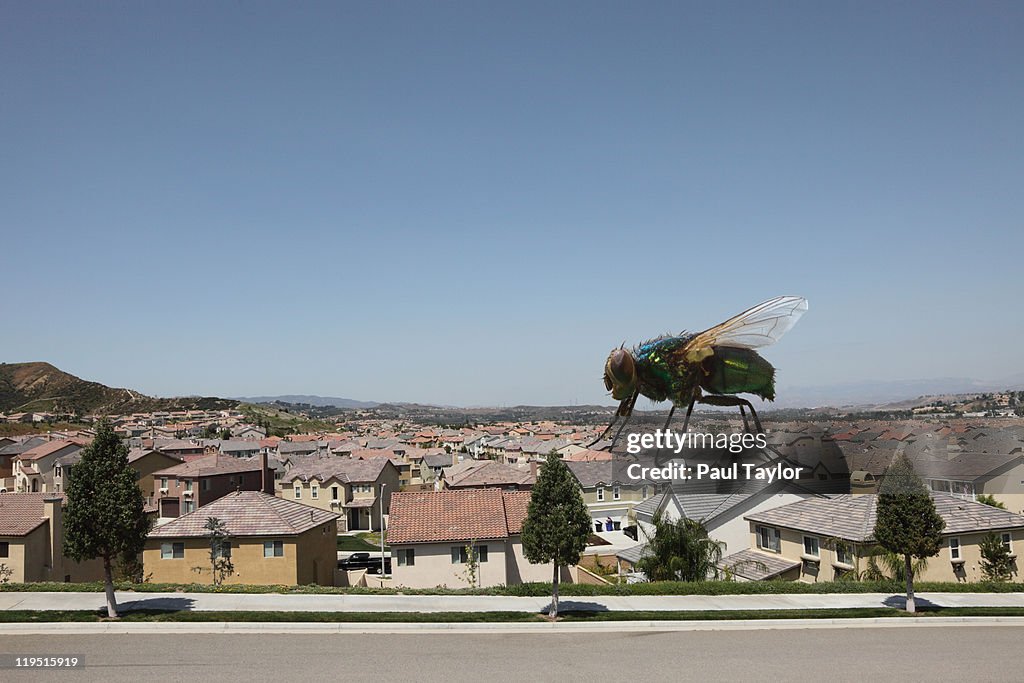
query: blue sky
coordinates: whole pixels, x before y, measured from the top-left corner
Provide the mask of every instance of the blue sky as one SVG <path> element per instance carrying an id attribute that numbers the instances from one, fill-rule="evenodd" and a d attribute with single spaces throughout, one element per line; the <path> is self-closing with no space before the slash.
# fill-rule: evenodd
<path id="1" fill-rule="evenodd" d="M 1024 6 L 1019 3 L 467 3 L 24 3 L 0 1 L 0 227 L 2 231 L 0 360 L 46 360 L 80 376 L 157 395 L 306 393 L 464 405 L 608 401 L 599 377 L 609 348 L 669 331 L 706 327 L 777 293 L 809 298 L 811 312 L 766 356 L 779 367 L 779 386 L 953 376 L 997 379 L 1024 372 L 1021 276 L 1024 157 Z"/>

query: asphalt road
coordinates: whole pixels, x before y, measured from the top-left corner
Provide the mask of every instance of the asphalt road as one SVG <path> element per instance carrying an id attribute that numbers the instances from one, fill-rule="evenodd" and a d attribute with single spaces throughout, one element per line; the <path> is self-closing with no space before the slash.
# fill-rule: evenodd
<path id="1" fill-rule="evenodd" d="M 1017 654 L 1024 635 L 1024 626 L 947 626 L 937 627 L 812 629 L 808 630 L 650 633 L 540 634 L 223 635 L 115 635 L 6 636 L 0 640 L 0 653 L 84 654 L 84 669 L 53 671 L 0 670 L 0 680 L 93 681 L 296 681 L 342 680 L 349 681 L 504 681 L 687 680 L 795 680 L 806 677 L 817 680 L 878 682 L 892 680 L 1021 681 L 1024 669 Z"/>

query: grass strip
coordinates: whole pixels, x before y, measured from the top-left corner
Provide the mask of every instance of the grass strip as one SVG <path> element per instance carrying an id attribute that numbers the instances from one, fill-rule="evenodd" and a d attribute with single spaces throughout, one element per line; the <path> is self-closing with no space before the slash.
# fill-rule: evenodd
<path id="1" fill-rule="evenodd" d="M 427 613 L 394 612 L 190 611 L 137 610 L 124 613 L 119 622 L 197 622 L 340 623 L 544 623 L 548 619 L 536 613 L 499 611 L 483 612 L 449 612 Z M 1024 608 L 1008 607 L 959 607 L 955 608 L 927 607 L 912 615 L 897 608 L 854 608 L 747 610 L 562 612 L 559 621 L 574 622 L 672 621 L 719 621 L 781 619 L 807 619 L 898 618 L 911 616 L 934 617 L 968 617 L 999 616 L 1024 617 Z M 44 611 L 0 610 L 0 623 L 26 623 L 93 622 L 108 621 L 100 611 Z"/>

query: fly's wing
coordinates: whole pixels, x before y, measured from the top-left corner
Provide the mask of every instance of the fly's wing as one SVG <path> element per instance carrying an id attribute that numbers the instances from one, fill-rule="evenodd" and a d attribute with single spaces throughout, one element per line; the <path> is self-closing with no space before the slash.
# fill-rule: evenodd
<path id="1" fill-rule="evenodd" d="M 726 346 L 750 349 L 755 349 L 775 343 L 795 324 L 802 314 L 808 310 L 808 303 L 806 299 L 796 296 L 779 296 L 751 308 L 718 325 L 698 334 L 687 343 L 685 352 L 687 360 L 698 362 L 711 355 L 713 346 Z"/>

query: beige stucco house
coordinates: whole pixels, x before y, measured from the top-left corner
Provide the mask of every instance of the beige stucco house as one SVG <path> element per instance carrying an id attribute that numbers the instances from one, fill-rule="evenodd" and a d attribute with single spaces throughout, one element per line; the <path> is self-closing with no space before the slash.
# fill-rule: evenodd
<path id="1" fill-rule="evenodd" d="M 388 538 L 392 554 L 392 573 L 394 586 L 418 588 L 437 587 L 469 587 L 472 583 L 469 568 L 471 556 L 469 548 L 475 548 L 478 570 L 474 585 L 483 587 L 553 580 L 552 564 L 531 564 L 525 559 L 520 536 L 531 495 L 529 491 L 505 491 L 495 488 L 396 493 L 392 498 Z M 560 575 L 563 580 L 572 580 L 567 570 Z"/>
<path id="2" fill-rule="evenodd" d="M 152 530 L 143 553 L 144 572 L 153 582 L 182 583 L 210 583 L 213 579 L 210 569 L 210 532 L 205 528 L 208 518 L 214 517 L 225 523 L 229 539 L 222 552 L 229 554 L 235 571 L 224 583 L 270 585 L 333 585 L 336 565 L 337 514 L 325 510 L 256 491 L 240 491 L 228 495 Z"/>
<path id="3" fill-rule="evenodd" d="M 95 560 L 78 563 L 63 555 L 64 530 L 63 523 L 64 497 L 57 493 L 0 493 L 0 564 L 4 567 L 7 581 L 15 583 L 50 581 L 61 582 L 84 582 L 103 580 L 102 562 Z"/>
<path id="4" fill-rule="evenodd" d="M 294 458 L 291 466 L 279 481 L 276 493 L 279 497 L 340 514 L 338 532 L 380 531 L 382 505 L 385 518 L 389 515 L 391 496 L 401 488 L 399 472 L 390 458 L 378 457 L 363 459 L 333 456 Z"/>
<path id="5" fill-rule="evenodd" d="M 868 569 L 869 557 L 878 551 L 873 534 L 876 516 L 877 494 L 866 494 L 808 499 L 747 515 L 751 539 L 751 549 L 722 559 L 722 565 L 733 568 L 739 579 L 756 580 L 776 577 L 807 582 L 831 581 L 851 572 L 860 573 Z M 980 542 L 990 531 L 996 533 L 1015 555 L 1024 545 L 1024 516 L 943 493 L 932 493 L 936 508 L 945 522 L 942 546 L 938 555 L 928 559 L 926 567 L 918 578 L 925 581 L 977 581 L 982 580 Z"/>

